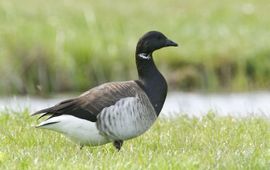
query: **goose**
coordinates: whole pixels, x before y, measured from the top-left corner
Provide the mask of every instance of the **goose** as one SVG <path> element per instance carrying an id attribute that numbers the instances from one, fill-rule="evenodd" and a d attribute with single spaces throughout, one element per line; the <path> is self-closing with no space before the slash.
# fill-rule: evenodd
<path id="1" fill-rule="evenodd" d="M 72 141 L 80 145 L 81 149 L 84 146 L 96 146 L 106 144 L 112 142 L 115 148 L 119 151 L 123 145 L 123 141 L 138 137 L 148 130 L 153 124 L 159 115 L 167 95 L 167 84 L 165 79 L 156 67 L 153 57 L 153 52 L 164 47 L 174 46 L 178 46 L 176 43 L 169 39 L 163 34 L 157 31 L 151 31 L 144 34 L 137 43 L 135 56 L 138 75 L 139 79 L 135 80 L 118 82 L 110 82 L 102 84 L 89 90 L 77 97 L 62 101 L 54 106 L 40 110 L 31 115 L 40 115 L 39 119 L 45 116 L 48 117 L 35 127 L 55 131 L 60 133 L 67 137 Z"/>

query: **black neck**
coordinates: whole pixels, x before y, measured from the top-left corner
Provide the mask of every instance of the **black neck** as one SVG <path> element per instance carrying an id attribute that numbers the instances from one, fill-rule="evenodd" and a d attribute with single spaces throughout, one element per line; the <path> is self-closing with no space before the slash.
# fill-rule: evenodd
<path id="1" fill-rule="evenodd" d="M 136 81 L 142 88 L 146 93 L 149 98 L 151 103 L 155 110 L 158 116 L 163 106 L 167 93 L 167 85 L 166 81 L 162 75 L 157 69 L 152 57 L 152 54 L 147 54 L 150 55 L 150 59 L 144 59 L 140 57 L 139 56 L 140 53 L 136 53 L 136 63 L 139 77 L 139 81 Z"/>

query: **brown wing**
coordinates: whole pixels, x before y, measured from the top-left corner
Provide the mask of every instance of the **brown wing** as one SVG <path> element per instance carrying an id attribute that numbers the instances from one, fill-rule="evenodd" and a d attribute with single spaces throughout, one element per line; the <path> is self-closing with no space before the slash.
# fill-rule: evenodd
<path id="1" fill-rule="evenodd" d="M 119 99 L 127 97 L 134 97 L 138 91 L 143 91 L 134 81 L 128 81 L 126 82 L 117 82 L 107 83 L 93 88 L 79 96 L 79 97 L 63 101 L 56 105 L 52 107 L 41 110 L 34 113 L 33 115 L 41 114 L 40 118 L 44 116 L 50 115 L 49 118 L 62 115 L 71 115 L 80 118 L 88 120 L 92 122 L 97 122 L 97 116 L 102 110 L 102 109 L 110 106 L 115 104 Z"/>

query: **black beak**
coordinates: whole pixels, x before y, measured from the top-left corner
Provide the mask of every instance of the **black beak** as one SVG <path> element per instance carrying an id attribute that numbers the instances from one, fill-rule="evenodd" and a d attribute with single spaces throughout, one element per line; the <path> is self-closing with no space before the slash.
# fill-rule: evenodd
<path id="1" fill-rule="evenodd" d="M 164 45 L 169 46 L 178 46 L 178 44 L 168 39 L 166 40 L 166 44 Z"/>

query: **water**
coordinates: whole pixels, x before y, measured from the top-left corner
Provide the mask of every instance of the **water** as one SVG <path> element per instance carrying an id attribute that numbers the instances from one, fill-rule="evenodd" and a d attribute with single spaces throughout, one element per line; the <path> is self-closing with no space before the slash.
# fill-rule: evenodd
<path id="1" fill-rule="evenodd" d="M 188 115 L 190 117 L 200 117 L 206 114 L 210 111 L 212 111 L 218 115 L 221 116 L 245 117 L 252 116 L 259 116 L 266 117 L 270 118 L 270 92 L 259 92 L 243 93 L 221 94 L 209 94 L 187 93 L 181 93 L 175 92 L 177 93 L 170 93 L 165 103 L 163 110 L 165 116 L 171 115 L 173 116 L 179 114 L 179 113 Z"/>
<path id="2" fill-rule="evenodd" d="M 206 114 L 210 111 L 214 112 L 220 116 L 228 116 L 228 115 L 236 117 L 261 116 L 270 118 L 270 92 L 259 92 L 243 93 L 221 94 L 208 94 L 192 93 L 173 92 L 169 93 L 163 108 L 161 116 L 165 117 L 176 116 L 180 114 L 188 115 L 190 117 L 200 117 Z M 27 96 L 29 97 L 10 97 L 0 98 L 0 111 L 7 109 L 17 111 L 21 111 L 27 108 L 32 112 L 36 111 L 43 108 L 55 105 L 62 100 L 70 97 L 65 96 L 55 97 L 50 99 L 46 99 Z"/>

